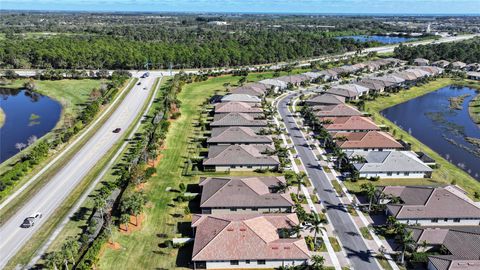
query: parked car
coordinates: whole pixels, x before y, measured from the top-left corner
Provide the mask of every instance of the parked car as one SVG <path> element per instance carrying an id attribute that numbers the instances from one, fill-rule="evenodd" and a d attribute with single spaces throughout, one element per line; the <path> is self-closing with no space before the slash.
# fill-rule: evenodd
<path id="1" fill-rule="evenodd" d="M 121 130 L 121 128 L 115 128 L 113 131 L 113 133 L 119 133 Z"/>
<path id="2" fill-rule="evenodd" d="M 141 82 L 138 82 L 137 85 L 141 85 Z"/>
<path id="3" fill-rule="evenodd" d="M 21 225 L 22 228 L 29 228 L 35 225 L 35 221 L 41 218 L 42 218 L 43 215 L 41 213 L 37 213 L 33 215 L 26 218 L 25 219 Z"/>

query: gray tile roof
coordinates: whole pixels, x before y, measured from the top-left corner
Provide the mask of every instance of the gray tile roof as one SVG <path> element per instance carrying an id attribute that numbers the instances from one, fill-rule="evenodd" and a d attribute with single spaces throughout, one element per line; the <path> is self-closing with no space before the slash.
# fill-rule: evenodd
<path id="1" fill-rule="evenodd" d="M 335 105 L 325 105 L 315 106 L 311 108 L 315 111 L 315 115 L 319 117 L 334 116 L 332 117 L 339 116 L 358 116 L 363 115 L 362 113 L 353 107 L 345 104 L 339 104 Z"/>
<path id="2" fill-rule="evenodd" d="M 359 96 L 363 94 L 367 94 L 369 89 L 360 85 L 354 84 L 346 84 L 342 85 L 338 85 L 326 91 L 328 93 L 349 98 Z"/>
<path id="3" fill-rule="evenodd" d="M 254 131 L 249 128 L 245 127 L 229 127 L 229 128 L 220 133 L 215 136 L 213 136 L 206 141 L 209 143 L 220 143 L 243 144 L 254 143 L 258 144 L 260 143 L 263 144 L 272 144 L 273 142 L 271 136 L 261 135 L 257 135 Z"/>
<path id="4" fill-rule="evenodd" d="M 261 99 L 256 96 L 249 95 L 245 94 L 227 94 L 229 95 L 225 95 L 221 100 L 221 102 L 237 102 L 256 103 L 261 103 Z"/>
<path id="5" fill-rule="evenodd" d="M 404 204 L 388 204 L 387 209 L 398 219 L 406 219 L 459 218 L 476 218 L 480 217 L 480 208 L 455 186 L 449 186 L 445 187 L 387 187 L 383 190 L 385 194 L 392 194 L 400 197 Z"/>
<path id="6" fill-rule="evenodd" d="M 256 107 L 254 103 L 236 102 L 227 102 L 223 103 L 219 103 L 215 105 L 215 112 L 216 114 L 221 113 L 229 113 L 233 112 L 240 113 L 262 113 L 263 111 L 261 107 L 257 105 Z"/>
<path id="7" fill-rule="evenodd" d="M 204 161 L 204 165 L 221 166 L 258 166 L 262 165 L 267 166 L 277 166 L 280 164 L 277 156 L 269 156 L 263 153 L 267 150 L 274 151 L 269 146 L 265 145 L 232 145 L 228 146 L 222 145 L 209 146 L 208 158 Z"/>
<path id="8" fill-rule="evenodd" d="M 362 173 L 387 172 L 430 172 L 433 170 L 417 158 L 413 153 L 406 151 L 366 151 L 357 150 L 353 151 L 347 151 L 347 156 L 361 156 L 365 158 L 367 162 L 365 163 L 355 163 L 354 165 L 357 170 Z"/>
<path id="9" fill-rule="evenodd" d="M 321 94 L 311 98 L 310 98 L 307 100 L 306 101 L 307 104 L 316 105 L 330 105 L 341 104 L 345 103 L 345 98 L 343 97 L 338 96 L 330 94 Z"/>
<path id="10" fill-rule="evenodd" d="M 252 116 L 250 114 L 242 113 L 227 113 L 229 114 L 222 115 L 215 120 L 214 122 L 210 123 L 211 128 L 212 127 L 227 126 L 247 126 L 247 127 L 251 126 L 266 127 L 267 125 L 267 121 L 263 120 L 257 120 Z"/>
<path id="11" fill-rule="evenodd" d="M 217 136 L 222 133 L 226 130 L 232 127 L 228 126 L 225 126 L 227 127 L 215 127 L 211 129 L 211 137 L 213 137 Z M 243 127 L 252 130 L 255 134 L 259 134 L 262 130 L 268 129 L 265 127 Z"/>
<path id="12" fill-rule="evenodd" d="M 274 207 L 292 207 L 294 204 L 289 194 L 284 192 L 274 192 L 275 188 L 282 184 L 286 183 L 285 177 L 278 177 L 270 176 L 268 177 L 217 177 L 207 178 L 199 183 L 202 188 L 202 194 L 200 203 L 200 207 L 212 208 L 223 207 Z"/>

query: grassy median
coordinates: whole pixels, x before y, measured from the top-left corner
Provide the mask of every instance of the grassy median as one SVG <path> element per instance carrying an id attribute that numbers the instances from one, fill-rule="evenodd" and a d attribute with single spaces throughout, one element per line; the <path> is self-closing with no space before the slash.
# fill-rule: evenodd
<path id="1" fill-rule="evenodd" d="M 446 86 L 454 84 L 459 85 L 466 85 L 471 86 L 472 82 L 464 80 L 456 80 L 449 78 L 441 78 L 424 85 L 412 88 L 406 91 L 402 91 L 398 93 L 383 97 L 380 97 L 373 101 L 367 101 L 365 105 L 366 110 L 371 114 L 376 123 L 383 124 L 389 127 L 391 133 L 395 132 L 397 138 L 400 137 L 407 142 L 412 144 L 412 151 L 423 151 L 436 160 L 439 168 L 435 169 L 432 178 L 434 183 L 443 184 L 448 184 L 455 183 L 467 191 L 472 198 L 475 191 L 480 193 L 480 183 L 464 171 L 447 161 L 437 153 L 408 133 L 400 128 L 379 113 L 387 108 L 407 101 L 439 89 Z M 390 181 L 387 179 L 382 182 L 389 185 L 402 183 L 402 181 Z M 349 184 L 349 188 L 354 189 L 361 181 Z M 430 179 L 423 179 L 421 183 L 429 184 Z M 380 182 L 372 182 L 377 184 Z"/>

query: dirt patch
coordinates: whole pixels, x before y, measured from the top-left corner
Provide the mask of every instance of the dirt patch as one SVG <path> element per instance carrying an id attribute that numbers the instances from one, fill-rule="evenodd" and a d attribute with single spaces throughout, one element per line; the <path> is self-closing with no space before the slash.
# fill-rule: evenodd
<path id="1" fill-rule="evenodd" d="M 144 218 L 144 214 L 143 213 L 138 216 L 139 217 L 131 216 L 130 217 L 130 221 L 127 227 L 125 224 L 121 224 L 120 227 L 120 232 L 123 234 L 127 234 L 127 235 L 135 231 L 137 231 L 141 229 Z"/>
<path id="2" fill-rule="evenodd" d="M 163 157 L 163 154 L 159 154 L 155 160 L 149 160 L 148 162 L 148 166 L 156 168 L 160 161 Z M 153 176 L 157 175 L 156 174 L 156 173 L 152 175 Z M 163 150 L 163 146 L 162 148 L 159 150 Z"/>
<path id="3" fill-rule="evenodd" d="M 147 186 L 148 183 L 141 183 L 135 186 L 135 191 L 137 192 L 141 192 L 145 190 Z"/>
<path id="4" fill-rule="evenodd" d="M 116 242 L 113 242 L 107 241 L 106 245 L 106 249 L 107 248 L 114 250 L 117 250 L 121 248 L 121 247 L 120 243 Z"/>

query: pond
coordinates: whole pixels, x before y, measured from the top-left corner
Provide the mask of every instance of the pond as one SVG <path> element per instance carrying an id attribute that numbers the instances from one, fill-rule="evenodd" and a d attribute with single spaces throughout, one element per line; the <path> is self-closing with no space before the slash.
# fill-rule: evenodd
<path id="1" fill-rule="evenodd" d="M 374 41 L 386 44 L 394 44 L 416 40 L 413 38 L 405 37 L 391 36 L 373 35 L 369 36 L 365 35 L 357 35 L 355 36 L 346 36 L 338 37 L 336 38 L 342 39 L 351 38 L 356 40 L 357 41 L 363 42 Z"/>
<path id="2" fill-rule="evenodd" d="M 467 138 L 473 138 L 480 139 L 480 129 L 478 125 L 474 123 L 469 114 L 468 109 L 468 105 L 472 98 L 477 94 L 475 90 L 467 87 L 448 86 L 438 90 L 383 110 L 381 114 L 441 155 L 451 163 L 456 165 L 468 173 L 477 180 L 480 180 L 480 146 L 467 140 Z M 458 106 L 452 106 L 450 98 L 457 98 Z"/>
<path id="3" fill-rule="evenodd" d="M 4 112 L 6 117 L 4 125 L 0 129 L 0 163 L 6 160 L 19 152 L 17 143 L 22 143 L 26 145 L 33 138 L 39 138 L 43 136 L 54 128 L 59 120 L 61 115 L 62 108 L 60 103 L 46 96 L 30 91 L 22 89 L 0 89 L 0 106 Z"/>

